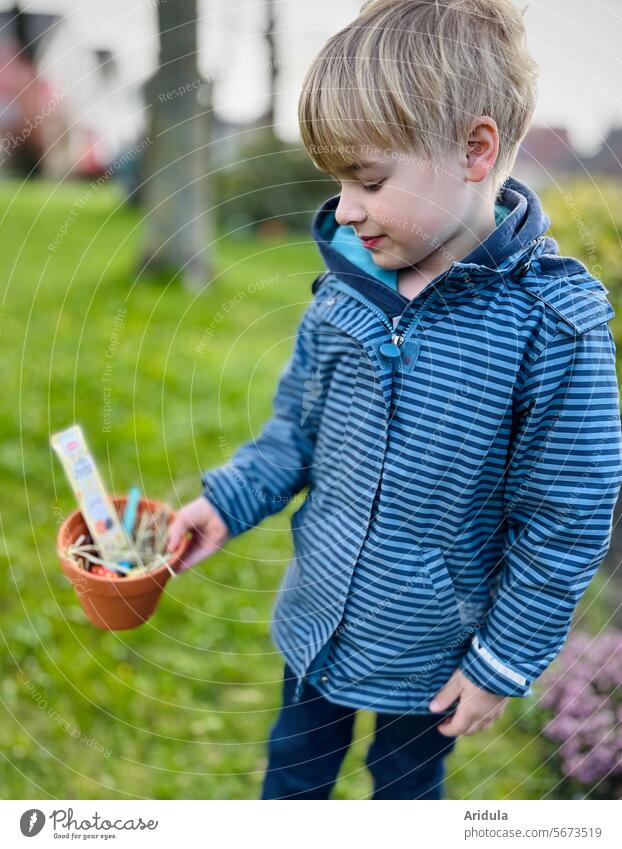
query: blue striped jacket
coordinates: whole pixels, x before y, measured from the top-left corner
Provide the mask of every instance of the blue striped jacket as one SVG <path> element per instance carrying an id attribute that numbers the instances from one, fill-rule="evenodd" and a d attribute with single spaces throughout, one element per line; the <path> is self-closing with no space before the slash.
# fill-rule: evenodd
<path id="1" fill-rule="evenodd" d="M 408 300 L 348 250 L 340 249 L 334 212 L 339 197 L 328 199 L 313 219 L 313 233 L 328 268 L 313 284 L 313 298 L 301 320 L 292 356 L 282 373 L 274 399 L 274 413 L 257 439 L 241 446 L 226 465 L 203 473 L 204 493 L 236 536 L 284 507 L 295 494 L 307 490 L 291 521 L 295 552 L 278 594 L 272 630 L 275 641 L 298 678 L 297 695 L 306 679 L 333 702 L 389 713 L 429 713 L 428 703 L 457 667 L 477 685 L 500 695 L 524 696 L 562 648 L 577 604 L 608 549 L 614 505 L 622 482 L 621 438 L 614 342 L 608 323 L 614 314 L 604 286 L 577 260 L 560 256 L 556 242 L 544 234 L 550 223 L 532 189 L 510 177 L 502 187 L 501 202 L 507 215 L 487 240 Z"/>

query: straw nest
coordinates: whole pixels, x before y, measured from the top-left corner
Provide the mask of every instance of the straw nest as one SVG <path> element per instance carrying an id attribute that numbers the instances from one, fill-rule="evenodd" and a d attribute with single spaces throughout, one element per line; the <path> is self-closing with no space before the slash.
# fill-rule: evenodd
<path id="1" fill-rule="evenodd" d="M 65 548 L 64 556 L 78 567 L 87 571 L 96 573 L 103 577 L 117 578 L 122 577 L 130 579 L 145 575 L 163 566 L 167 568 L 173 577 L 176 575 L 169 562 L 175 553 L 166 551 L 167 530 L 171 509 L 163 507 L 153 513 L 146 509 L 141 512 L 131 535 L 131 541 L 126 548 L 107 552 L 109 558 L 103 560 L 98 549 L 89 535 L 84 534 Z"/>

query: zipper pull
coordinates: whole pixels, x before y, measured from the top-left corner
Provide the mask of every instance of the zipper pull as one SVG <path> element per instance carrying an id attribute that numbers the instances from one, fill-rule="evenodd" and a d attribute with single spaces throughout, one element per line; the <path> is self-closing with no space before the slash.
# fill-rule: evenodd
<path id="1" fill-rule="evenodd" d="M 391 338 L 391 342 L 382 343 L 379 348 L 380 353 L 385 357 L 391 361 L 399 359 L 401 355 L 400 346 L 403 341 L 403 336 L 395 334 Z"/>

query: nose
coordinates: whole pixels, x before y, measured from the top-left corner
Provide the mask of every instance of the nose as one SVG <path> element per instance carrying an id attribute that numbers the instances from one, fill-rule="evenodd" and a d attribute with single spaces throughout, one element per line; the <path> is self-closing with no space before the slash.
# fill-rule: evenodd
<path id="1" fill-rule="evenodd" d="M 365 220 L 367 216 L 365 211 L 360 202 L 356 200 L 348 190 L 342 187 L 338 205 L 335 210 L 335 219 L 339 225 L 348 225 L 361 222 Z"/>

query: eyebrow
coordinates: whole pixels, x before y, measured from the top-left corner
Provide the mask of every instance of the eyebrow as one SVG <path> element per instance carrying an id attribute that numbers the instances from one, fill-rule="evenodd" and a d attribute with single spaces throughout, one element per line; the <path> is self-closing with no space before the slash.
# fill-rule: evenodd
<path id="1" fill-rule="evenodd" d="M 371 161 L 369 162 L 363 162 L 347 165 L 340 169 L 340 173 L 347 174 L 352 174 L 359 171 L 369 168 L 378 167 L 382 167 L 382 163 L 378 161 Z"/>
<path id="2" fill-rule="evenodd" d="M 376 161 L 371 161 L 369 162 L 361 162 L 357 164 L 354 164 L 347 166 L 343 169 L 345 173 L 350 173 L 379 165 L 381 164 Z"/>

